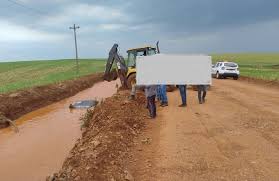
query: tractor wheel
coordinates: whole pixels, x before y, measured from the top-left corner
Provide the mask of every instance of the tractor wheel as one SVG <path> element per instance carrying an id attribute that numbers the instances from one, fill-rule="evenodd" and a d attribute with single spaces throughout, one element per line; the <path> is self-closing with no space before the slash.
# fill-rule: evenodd
<path id="1" fill-rule="evenodd" d="M 127 80 L 128 88 L 131 89 L 132 87 L 132 85 L 136 84 L 136 74 L 134 73 L 130 75 Z"/>

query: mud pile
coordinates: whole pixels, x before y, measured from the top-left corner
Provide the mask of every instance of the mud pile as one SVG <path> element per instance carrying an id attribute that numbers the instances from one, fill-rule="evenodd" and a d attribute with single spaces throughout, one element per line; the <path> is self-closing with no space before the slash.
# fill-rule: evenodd
<path id="1" fill-rule="evenodd" d="M 82 90 L 91 87 L 95 83 L 101 81 L 103 78 L 103 73 L 98 73 L 100 74 L 95 74 L 87 76 L 73 80 L 69 80 L 64 82 L 44 86 L 40 86 L 25 90 L 19 91 L 14 93 L 6 94 L 0 94 L 0 112 L 6 117 L 12 120 L 16 119 L 21 116 L 36 109 L 40 108 L 63 99 L 74 95 Z M 0 124 L 0 128 L 7 125 Z"/>
<path id="2" fill-rule="evenodd" d="M 127 169 L 123 160 L 127 156 L 134 139 L 139 133 L 144 126 L 144 121 L 147 117 L 147 111 L 145 107 L 145 98 L 143 94 L 139 94 L 136 101 L 129 101 L 128 98 L 129 92 L 121 91 L 112 97 L 107 99 L 102 103 L 96 107 L 94 111 L 87 118 L 89 122 L 83 133 L 82 138 L 78 140 L 67 159 L 66 159 L 60 172 L 47 178 L 47 180 L 100 180 L 134 180 L 127 170 Z"/>

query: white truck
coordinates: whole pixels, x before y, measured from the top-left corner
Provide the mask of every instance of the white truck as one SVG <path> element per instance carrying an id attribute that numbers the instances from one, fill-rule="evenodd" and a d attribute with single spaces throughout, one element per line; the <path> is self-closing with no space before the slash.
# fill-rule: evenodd
<path id="1" fill-rule="evenodd" d="M 232 62 L 218 61 L 212 68 L 212 76 L 218 79 L 223 78 L 231 77 L 235 80 L 237 80 L 238 79 L 240 74 L 239 69 L 239 67 L 237 63 Z"/>

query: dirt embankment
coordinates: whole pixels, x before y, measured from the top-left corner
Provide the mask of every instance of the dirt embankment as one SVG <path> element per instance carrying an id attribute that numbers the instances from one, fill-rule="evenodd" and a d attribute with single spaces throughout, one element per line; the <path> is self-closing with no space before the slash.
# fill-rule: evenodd
<path id="1" fill-rule="evenodd" d="M 279 88 L 279 80 L 266 80 L 254 78 L 252 77 L 240 76 L 239 80 L 241 80 L 243 82 L 252 83 L 258 85 L 271 87 L 275 88 Z"/>
<path id="2" fill-rule="evenodd" d="M 21 116 L 27 113 L 55 102 L 74 95 L 82 90 L 91 87 L 95 83 L 101 81 L 103 78 L 103 73 L 100 73 L 82 77 L 74 80 L 70 80 L 60 83 L 43 86 L 40 86 L 25 90 L 19 91 L 14 93 L 6 94 L 0 94 L 0 112 L 6 117 L 12 120 L 16 119 Z M 0 123 L 0 128 L 8 125 Z"/>
<path id="3" fill-rule="evenodd" d="M 146 119 L 147 111 L 145 108 L 145 96 L 139 93 L 137 101 L 129 101 L 128 98 L 129 92 L 125 91 L 121 91 L 112 97 L 107 99 L 101 104 L 95 108 L 95 110 L 87 115 L 88 124 L 84 131 L 81 139 L 76 144 L 65 161 L 61 170 L 58 174 L 55 174 L 47 179 L 48 180 L 56 181 L 61 180 L 77 180 L 81 181 L 96 180 L 132 180 L 132 177 L 125 166 L 124 159 L 129 151 L 131 146 L 133 146 L 133 139 L 137 136 L 144 125 L 144 119 Z"/>

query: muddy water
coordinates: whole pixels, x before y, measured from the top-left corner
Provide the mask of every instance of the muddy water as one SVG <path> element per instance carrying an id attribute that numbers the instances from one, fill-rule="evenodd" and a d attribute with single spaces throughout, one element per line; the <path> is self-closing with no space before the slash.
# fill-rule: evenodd
<path id="1" fill-rule="evenodd" d="M 74 145 L 76 140 L 81 136 L 80 126 L 81 124 L 79 119 L 86 110 L 78 110 L 70 111 L 68 107 L 70 103 L 80 100 L 97 98 L 98 99 L 109 97 L 113 95 L 116 91 L 116 82 L 102 82 L 96 84 L 91 88 L 81 92 L 74 96 L 30 113 L 16 120 L 16 124 L 18 125 L 20 131 L 17 135 L 9 128 L 0 131 L 0 181 L 20 181 L 24 180 L 33 181 L 45 180 L 46 176 L 58 171 L 61 167 L 64 160 L 67 156 L 69 152 Z"/>

